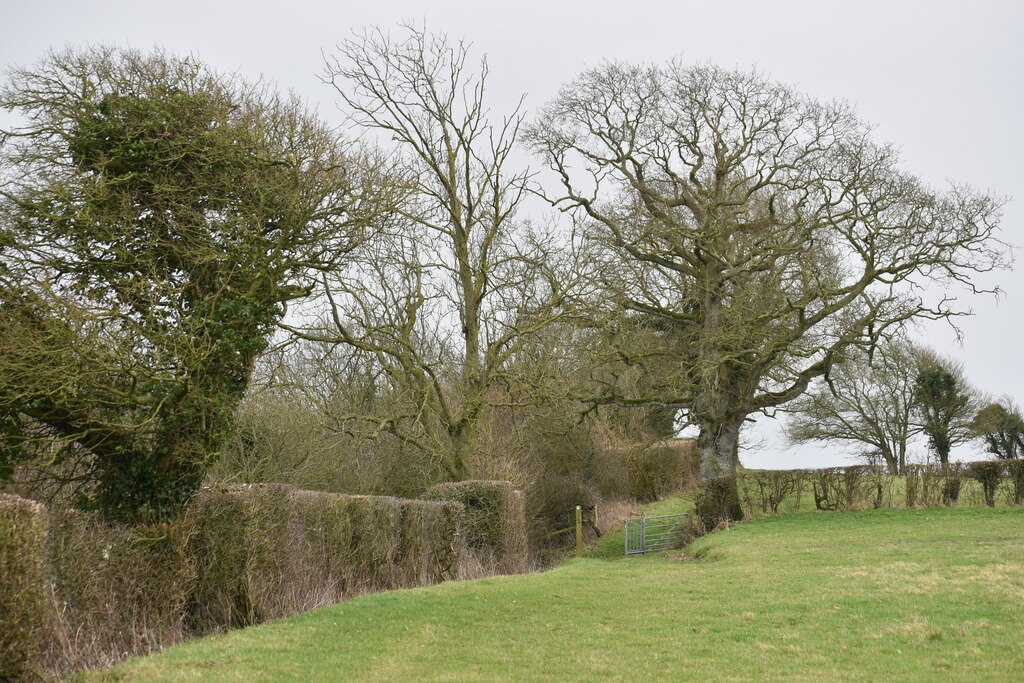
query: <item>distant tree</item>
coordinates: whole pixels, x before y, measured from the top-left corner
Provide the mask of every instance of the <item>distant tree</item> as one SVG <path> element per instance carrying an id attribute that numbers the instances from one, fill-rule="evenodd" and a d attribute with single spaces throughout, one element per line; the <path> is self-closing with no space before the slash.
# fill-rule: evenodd
<path id="1" fill-rule="evenodd" d="M 915 318 L 948 319 L 958 314 L 953 297 L 926 296 L 927 284 L 964 286 L 974 293 L 973 275 L 1006 265 L 1007 248 L 996 236 L 1002 200 L 959 186 L 939 192 L 901 169 L 896 148 L 874 142 L 871 131 L 844 102 L 818 102 L 754 73 L 680 64 L 640 66 L 612 62 L 584 72 L 543 109 L 527 137 L 562 184 L 551 200 L 574 217 L 603 253 L 601 282 L 610 322 L 631 311 L 661 318 L 675 327 L 675 365 L 658 397 L 631 394 L 628 387 L 608 386 L 595 400 L 624 405 L 657 403 L 679 409 L 684 420 L 698 427 L 702 478 L 724 480 L 712 487 L 723 494 L 705 498 L 724 501 L 726 516 L 739 513 L 735 481 L 741 427 L 751 414 L 772 411 L 801 395 L 814 379 L 828 374 L 838 359 L 876 343 Z M 661 362 L 665 347 L 651 346 Z"/>
<path id="2" fill-rule="evenodd" d="M 909 441 L 922 429 L 914 419 L 915 382 L 918 372 L 917 357 L 910 343 L 898 339 L 885 342 L 870 356 L 862 352 L 835 366 L 827 380 L 823 380 L 805 394 L 786 407 L 791 416 L 786 426 L 787 437 L 794 443 L 817 441 L 861 446 L 864 458 L 882 460 L 892 474 L 904 474 Z"/>
<path id="3" fill-rule="evenodd" d="M 970 425 L 971 435 L 983 441 L 988 452 L 1000 459 L 1017 459 L 1024 456 L 1024 420 L 1019 409 L 1011 399 L 1005 398 L 997 402 L 989 403 L 978 411 Z"/>
<path id="4" fill-rule="evenodd" d="M 19 115 L 20 123 L 0 136 L 0 423 L 8 452 L 19 442 L 49 440 L 48 463 L 72 471 L 86 503 L 127 519 L 172 516 L 197 488 L 231 430 L 234 410 L 246 389 L 253 366 L 290 302 L 310 293 L 316 272 L 335 268 L 365 236 L 388 185 L 344 151 L 334 133 L 294 98 L 281 98 L 265 86 L 218 74 L 196 59 L 110 48 L 55 51 L 34 67 L 14 69 L 0 92 L 0 106 Z"/>
<path id="5" fill-rule="evenodd" d="M 971 423 L 977 413 L 979 400 L 978 393 L 967 380 L 962 364 L 942 356 L 930 349 L 918 349 L 918 371 L 914 383 L 914 410 L 922 431 L 928 436 L 929 444 L 944 470 L 948 466 L 951 447 L 968 442 L 972 438 Z"/>

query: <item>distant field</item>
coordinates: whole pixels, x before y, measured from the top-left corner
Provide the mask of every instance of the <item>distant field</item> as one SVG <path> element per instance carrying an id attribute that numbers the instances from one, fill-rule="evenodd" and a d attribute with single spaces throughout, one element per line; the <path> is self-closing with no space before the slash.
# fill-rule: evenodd
<path id="1" fill-rule="evenodd" d="M 609 535 L 594 555 L 544 573 L 488 579 L 373 595 L 284 621 L 186 643 L 156 656 L 130 661 L 98 678 L 130 681 L 413 680 L 764 680 L 807 681 L 1024 680 L 1024 508 L 976 508 L 788 514 L 745 523 L 695 542 L 686 552 L 627 559 L 617 556 L 621 536 Z M 658 512 L 687 505 L 681 500 L 660 503 Z"/>
<path id="2" fill-rule="evenodd" d="M 869 474 L 857 479 L 854 509 L 873 507 L 877 503 L 884 508 L 907 508 L 907 477 Z M 762 470 L 744 470 L 740 480 L 740 497 L 744 510 L 754 518 L 763 517 L 762 500 L 756 481 L 759 474 L 776 475 L 781 473 Z M 809 470 L 795 490 L 789 491 L 779 506 L 779 512 L 812 511 L 816 509 L 813 485 L 815 478 Z M 942 491 L 943 480 L 937 476 L 927 481 L 916 479 L 915 507 L 937 507 L 944 506 Z M 959 473 L 960 486 L 958 499 L 954 507 L 982 507 L 986 505 L 982 485 L 964 472 Z M 994 499 L 996 507 L 1006 507 L 1012 505 L 1014 494 L 1013 482 L 1005 476 L 997 487 Z"/>

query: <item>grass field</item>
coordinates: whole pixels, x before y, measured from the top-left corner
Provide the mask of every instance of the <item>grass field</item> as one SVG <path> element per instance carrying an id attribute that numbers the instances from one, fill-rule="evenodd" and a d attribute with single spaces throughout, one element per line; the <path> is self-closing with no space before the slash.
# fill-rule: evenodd
<path id="1" fill-rule="evenodd" d="M 1024 680 L 1024 509 L 983 508 L 787 514 L 743 524 L 695 542 L 686 552 L 625 559 L 617 556 L 621 535 L 608 535 L 593 555 L 544 573 L 488 579 L 373 595 L 292 619 L 183 644 L 156 656 L 133 660 L 97 678 L 129 681 L 390 680 L 934 680 Z M 656 510 L 663 513 L 686 502 L 666 500 Z"/>

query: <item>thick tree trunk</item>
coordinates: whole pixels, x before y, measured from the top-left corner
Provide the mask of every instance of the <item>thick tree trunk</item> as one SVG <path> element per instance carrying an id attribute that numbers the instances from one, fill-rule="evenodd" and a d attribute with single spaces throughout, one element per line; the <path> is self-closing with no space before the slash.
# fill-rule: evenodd
<path id="1" fill-rule="evenodd" d="M 701 467 L 701 478 L 696 503 L 698 518 L 706 531 L 711 531 L 723 522 L 742 520 L 743 514 L 739 502 L 736 475 L 740 426 L 742 421 L 723 421 L 718 423 L 708 422 L 701 423 L 698 439 Z"/>

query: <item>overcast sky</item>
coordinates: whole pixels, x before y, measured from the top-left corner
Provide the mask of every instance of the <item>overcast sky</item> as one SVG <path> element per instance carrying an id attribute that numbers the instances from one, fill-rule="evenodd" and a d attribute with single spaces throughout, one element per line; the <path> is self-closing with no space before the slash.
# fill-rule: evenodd
<path id="1" fill-rule="evenodd" d="M 926 2 L 815 2 L 775 1 L 690 2 L 519 0 L 505 3 L 366 0 L 358 2 L 174 0 L 164 2 L 83 0 L 0 0 L 0 65 L 34 63 L 51 47 L 108 42 L 145 49 L 158 45 L 177 53 L 193 52 L 215 67 L 255 78 L 261 75 L 299 93 L 329 118 L 338 120 L 331 89 L 319 82 L 324 52 L 353 31 L 374 23 L 388 27 L 405 18 L 427 23 L 427 29 L 470 40 L 478 54 L 487 54 L 492 72 L 489 95 L 495 112 L 508 108 L 525 92 L 529 110 L 540 106 L 580 71 L 607 58 L 651 62 L 677 57 L 760 71 L 822 99 L 843 98 L 855 104 L 861 117 L 877 126 L 877 136 L 901 147 L 905 167 L 929 183 L 966 182 L 1001 196 L 1018 196 L 1004 210 L 1003 237 L 1014 244 L 1023 244 L 1021 225 L 1024 215 L 1024 116 L 1024 4 L 1018 1 Z M 1006 293 L 999 301 L 978 298 L 970 303 L 976 314 L 960 324 L 966 337 L 961 347 L 945 325 L 921 329 L 920 337 L 936 348 L 963 361 L 970 378 L 986 393 L 1011 395 L 1024 404 L 1024 355 L 1022 351 L 1024 268 L 992 278 Z M 848 462 L 843 456 L 819 447 L 785 448 L 773 427 L 759 425 L 752 436 L 765 445 L 740 457 L 748 467 L 821 466 Z"/>

